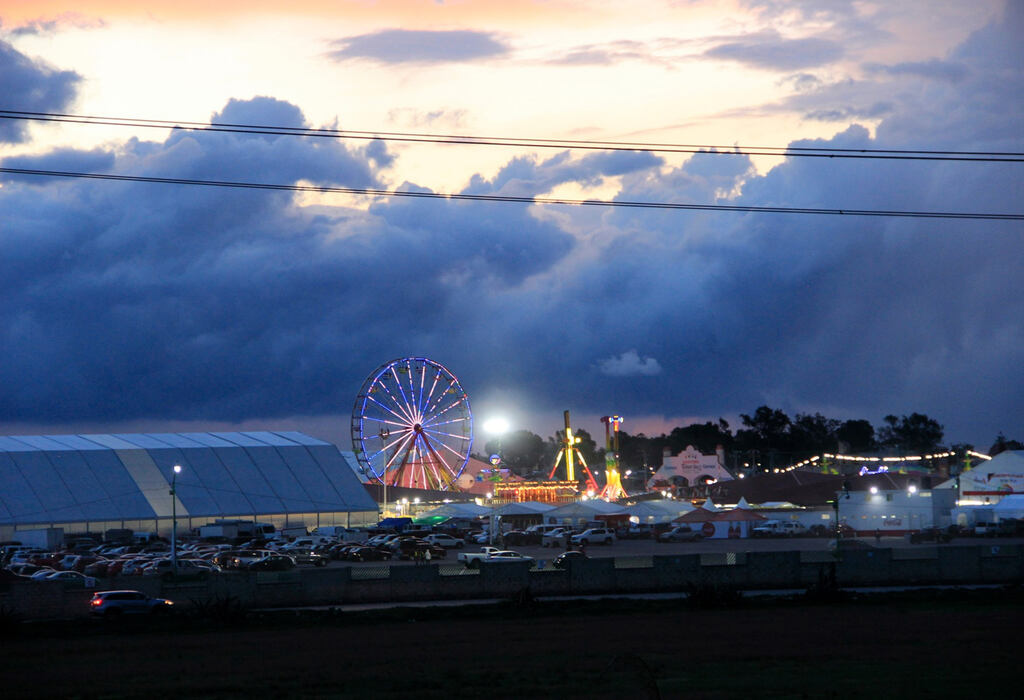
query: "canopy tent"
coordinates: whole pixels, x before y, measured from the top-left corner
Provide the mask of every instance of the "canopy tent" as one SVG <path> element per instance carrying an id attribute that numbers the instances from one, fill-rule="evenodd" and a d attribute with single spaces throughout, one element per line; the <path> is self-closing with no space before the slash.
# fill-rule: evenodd
<path id="1" fill-rule="evenodd" d="M 1014 494 L 1003 497 L 992 509 L 993 513 L 999 520 L 1024 518 L 1024 494 Z"/>
<path id="2" fill-rule="evenodd" d="M 705 502 L 699 507 L 705 510 L 712 512 L 717 512 L 721 509 L 715 505 L 710 497 L 705 500 Z"/>
<path id="3" fill-rule="evenodd" d="M 654 501 L 643 501 L 624 507 L 631 517 L 635 517 L 639 523 L 665 523 L 687 512 L 694 510 L 693 505 L 686 501 L 666 499 Z"/>
<path id="4" fill-rule="evenodd" d="M 522 515 L 528 515 L 543 514 L 555 509 L 557 507 L 551 504 L 532 501 L 517 503 L 509 503 L 496 508 L 492 512 L 499 517 Z"/>
<path id="5" fill-rule="evenodd" d="M 749 537 L 756 524 L 766 520 L 764 516 L 754 512 L 748 508 L 742 508 L 737 505 L 737 508 L 718 512 L 705 524 L 705 536 L 711 538 L 742 538 Z M 707 534 L 709 525 L 715 529 L 711 534 Z"/>
<path id="6" fill-rule="evenodd" d="M 625 516 L 629 514 L 621 505 L 600 500 L 582 500 L 558 507 L 545 513 L 544 517 L 547 522 L 552 523 L 566 522 L 571 524 L 582 523 L 595 520 L 599 516 L 621 515 Z"/>
<path id="7" fill-rule="evenodd" d="M 701 523 L 710 521 L 715 517 L 716 513 L 705 509 L 702 507 L 693 510 L 678 517 L 673 519 L 672 522 L 686 524 Z"/>
<path id="8" fill-rule="evenodd" d="M 419 518 L 442 516 L 449 518 L 474 518 L 491 514 L 491 509 L 487 507 L 478 505 L 474 503 L 448 503 L 420 514 Z"/>

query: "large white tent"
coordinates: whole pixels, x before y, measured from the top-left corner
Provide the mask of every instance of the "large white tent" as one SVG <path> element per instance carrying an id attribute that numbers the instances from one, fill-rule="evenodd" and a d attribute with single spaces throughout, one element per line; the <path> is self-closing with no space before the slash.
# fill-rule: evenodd
<path id="1" fill-rule="evenodd" d="M 416 517 L 438 517 L 461 518 L 474 518 L 491 514 L 491 508 L 467 502 L 468 503 L 448 503 L 420 514 Z"/>
<path id="2" fill-rule="evenodd" d="M 551 504 L 532 501 L 522 502 L 509 503 L 493 509 L 494 516 L 502 517 L 543 514 L 555 509 L 557 507 Z"/>
<path id="3" fill-rule="evenodd" d="M 550 523 L 558 523 L 563 522 L 571 524 L 582 524 L 586 522 L 595 520 L 599 515 L 604 516 L 622 514 L 628 514 L 622 505 L 617 504 L 595 499 L 596 500 L 584 500 L 567 504 L 551 510 L 544 514 L 545 520 Z"/>
<path id="4" fill-rule="evenodd" d="M 640 523 L 666 523 L 694 509 L 693 505 L 686 501 L 664 499 L 652 501 L 643 501 L 625 507 L 626 511 Z"/>

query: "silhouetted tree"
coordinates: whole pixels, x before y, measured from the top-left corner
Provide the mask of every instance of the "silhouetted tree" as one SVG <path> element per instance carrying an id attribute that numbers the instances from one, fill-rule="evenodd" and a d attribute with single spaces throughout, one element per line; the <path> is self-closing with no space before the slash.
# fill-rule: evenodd
<path id="1" fill-rule="evenodd" d="M 753 416 L 741 414 L 741 419 L 746 428 L 738 430 L 736 434 L 736 448 L 740 450 L 761 450 L 788 451 L 790 446 L 789 428 L 791 424 L 790 418 L 782 411 L 778 409 L 772 409 L 767 406 L 761 406 L 755 412 Z"/>
<path id="2" fill-rule="evenodd" d="M 728 450 L 732 448 L 734 441 L 734 437 L 730 431 L 728 422 L 721 418 L 717 423 L 707 422 L 700 424 L 695 423 L 685 427 L 674 428 L 668 436 L 668 446 L 673 454 L 678 454 L 690 444 L 705 454 L 712 454 L 719 444 Z"/>
<path id="3" fill-rule="evenodd" d="M 1024 444 L 1016 440 L 1007 440 L 1001 431 L 997 437 L 995 442 L 990 449 L 988 455 L 994 456 L 1002 452 L 1010 450 L 1024 450 Z"/>
<path id="4" fill-rule="evenodd" d="M 885 425 L 878 430 L 879 441 L 883 445 L 899 449 L 907 453 L 916 454 L 933 451 L 940 444 L 943 437 L 943 427 L 936 421 L 923 414 L 913 413 L 909 416 L 903 416 L 899 418 L 893 415 L 888 415 L 884 417 Z"/>
<path id="5" fill-rule="evenodd" d="M 791 424 L 789 432 L 792 448 L 795 456 L 805 457 L 826 452 L 835 452 L 837 448 L 837 439 L 836 434 L 841 424 L 838 420 L 826 418 L 819 413 L 812 414 L 797 414 L 795 421 Z"/>
<path id="6" fill-rule="evenodd" d="M 856 419 L 844 421 L 836 431 L 837 440 L 845 444 L 847 450 L 855 453 L 871 451 L 876 448 L 875 430 L 868 420 Z"/>

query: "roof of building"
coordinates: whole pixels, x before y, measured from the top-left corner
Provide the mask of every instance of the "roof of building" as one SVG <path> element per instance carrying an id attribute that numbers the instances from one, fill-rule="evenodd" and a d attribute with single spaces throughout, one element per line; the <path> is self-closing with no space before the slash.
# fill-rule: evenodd
<path id="1" fill-rule="evenodd" d="M 176 509 L 177 517 L 373 511 L 378 509 L 335 446 L 299 432 L 240 432 L 22 436 L 0 436 L 0 524 L 14 525 L 169 518 Z M 175 485 L 177 504 L 172 504 L 171 483 Z M 173 466 L 181 465 L 181 472 L 175 476 Z"/>

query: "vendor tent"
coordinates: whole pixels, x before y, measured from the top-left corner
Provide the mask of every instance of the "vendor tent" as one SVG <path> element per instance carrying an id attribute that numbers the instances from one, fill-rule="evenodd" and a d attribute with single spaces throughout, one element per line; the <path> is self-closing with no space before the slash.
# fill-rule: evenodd
<path id="1" fill-rule="evenodd" d="M 654 501 L 643 501 L 624 507 L 632 518 L 637 518 L 636 522 L 643 523 L 665 523 L 687 512 L 694 510 L 693 505 L 686 501 L 666 499 Z"/>
<path id="2" fill-rule="evenodd" d="M 737 506 L 737 508 L 716 513 L 708 523 L 714 527 L 714 532 L 706 537 L 717 538 L 744 538 L 749 537 L 752 529 L 757 523 L 767 520 L 764 516 L 754 512 L 748 508 Z"/>
<path id="3" fill-rule="evenodd" d="M 449 503 L 419 514 L 418 517 L 426 517 L 443 516 L 451 518 L 474 518 L 489 515 L 492 510 L 487 507 L 478 505 L 474 503 Z"/>
<path id="4" fill-rule="evenodd" d="M 553 510 L 556 506 L 551 504 L 529 501 L 518 503 L 509 503 L 494 509 L 494 513 L 500 517 L 522 515 L 542 514 Z"/>
<path id="5" fill-rule="evenodd" d="M 998 520 L 1016 519 L 1020 519 L 1024 518 L 1024 494 L 1015 494 L 1004 496 L 991 510 Z"/>
<path id="6" fill-rule="evenodd" d="M 545 520 L 549 523 L 566 523 L 574 525 L 596 520 L 598 516 L 604 516 L 621 514 L 628 515 L 627 511 L 621 505 L 600 500 L 583 500 L 563 505 L 544 514 Z"/>

